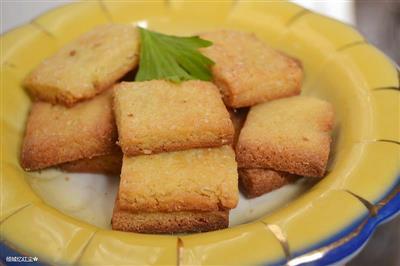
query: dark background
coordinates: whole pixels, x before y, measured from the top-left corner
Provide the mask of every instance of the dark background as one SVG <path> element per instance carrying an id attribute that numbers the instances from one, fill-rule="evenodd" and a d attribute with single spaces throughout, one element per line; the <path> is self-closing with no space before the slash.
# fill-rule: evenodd
<path id="1" fill-rule="evenodd" d="M 356 0 L 355 5 L 357 27 L 369 41 L 383 51 L 399 65 L 400 63 L 400 0 L 393 0 L 389 1 L 383 0 L 376 0 L 366 1 Z M 400 215 L 378 228 L 362 252 L 347 264 L 351 266 L 400 266 Z"/>
<path id="2" fill-rule="evenodd" d="M 382 50 L 398 64 L 400 64 L 400 0 L 357 0 L 355 1 L 356 23 L 357 27 L 370 42 Z"/>

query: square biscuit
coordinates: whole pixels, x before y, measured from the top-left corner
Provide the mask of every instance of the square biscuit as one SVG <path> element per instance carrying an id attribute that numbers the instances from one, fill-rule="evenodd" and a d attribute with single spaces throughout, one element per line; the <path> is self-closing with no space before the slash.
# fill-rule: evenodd
<path id="1" fill-rule="evenodd" d="M 28 75 L 24 82 L 25 86 L 33 97 L 41 100 L 70 106 L 79 101 L 91 98 L 108 88 L 127 73 L 138 65 L 139 55 L 139 33 L 133 25 L 111 24 L 99 26 L 84 34 L 74 41 L 62 48 L 54 55 L 46 59 L 35 69 Z"/>
<path id="2" fill-rule="evenodd" d="M 97 156 L 92 158 L 82 159 L 75 161 L 64 163 L 59 166 L 63 171 L 75 173 L 97 173 L 102 174 L 119 176 L 121 172 L 122 164 L 122 158 L 123 156 L 121 151 L 118 147 L 115 152 L 110 154 Z"/>
<path id="3" fill-rule="evenodd" d="M 197 232 L 203 232 L 217 230 L 227 228 L 229 224 L 229 211 L 226 210 L 222 211 L 196 212 L 169 212 L 165 213 L 159 212 L 147 212 L 133 213 L 120 209 L 119 204 L 117 199 L 114 209 L 112 219 L 112 229 L 115 230 L 130 232 L 160 234 L 184 233 Z"/>
<path id="4" fill-rule="evenodd" d="M 239 167 L 244 168 L 266 168 L 278 171 L 282 171 L 303 176 L 322 177 L 326 169 L 330 148 L 331 138 L 330 133 L 332 129 L 334 121 L 334 114 L 331 104 L 322 100 L 310 97 L 302 96 L 289 97 L 257 105 L 251 108 L 248 115 L 244 126 L 241 131 L 236 149 Z"/>
<path id="5" fill-rule="evenodd" d="M 201 49 L 202 53 L 216 63 L 212 67 L 212 71 L 214 82 L 220 89 L 223 95 L 225 103 L 229 106 L 235 108 L 250 106 L 275 99 L 296 95 L 300 93 L 303 75 L 302 66 L 298 61 L 272 49 L 259 39 L 252 33 L 224 30 L 221 30 L 212 32 L 200 34 L 201 38 L 212 41 L 213 45 Z"/>
<path id="6" fill-rule="evenodd" d="M 26 171 L 37 170 L 64 163 L 97 156 L 109 154 L 113 152 L 117 138 L 117 131 L 113 115 L 111 103 L 112 103 L 111 90 L 106 92 L 90 100 L 78 104 L 71 108 L 67 108 L 60 105 L 54 105 L 44 102 L 34 102 L 31 109 L 27 122 L 25 134 L 22 145 L 21 160 L 21 165 Z"/>
<path id="7" fill-rule="evenodd" d="M 248 168 L 250 169 L 243 168 L 238 169 L 239 175 L 239 181 L 243 192 L 248 198 L 252 198 L 257 197 L 277 189 L 287 184 L 295 181 L 298 177 L 298 176 L 284 172 L 280 172 L 268 169 L 256 168 Z"/>
<path id="8" fill-rule="evenodd" d="M 194 148 L 215 147 L 231 143 L 234 132 L 229 116 L 217 88 L 211 82 L 197 81 L 188 81 L 178 84 L 159 80 L 140 82 L 122 82 L 114 87 L 114 109 L 119 135 L 119 142 L 124 154 L 129 156 L 141 154 L 149 154 L 170 151 L 184 150 Z"/>
<path id="9" fill-rule="evenodd" d="M 168 212 L 191 211 L 214 211 L 232 209 L 238 204 L 238 183 L 237 166 L 233 149 L 228 145 L 217 148 L 194 149 L 190 150 L 131 157 L 124 156 L 119 191 L 119 200 L 121 208 L 132 212 Z"/>

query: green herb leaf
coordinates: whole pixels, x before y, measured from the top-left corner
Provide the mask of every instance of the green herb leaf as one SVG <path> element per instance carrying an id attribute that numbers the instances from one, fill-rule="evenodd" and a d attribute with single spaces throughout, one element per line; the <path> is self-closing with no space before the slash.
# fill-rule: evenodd
<path id="1" fill-rule="evenodd" d="M 138 73 L 136 75 L 135 81 L 142 81 L 160 79 L 164 79 L 179 83 L 183 81 L 196 79 L 210 81 L 212 78 L 210 67 L 215 63 L 197 50 L 202 47 L 212 46 L 212 42 L 199 38 L 198 36 L 186 37 L 171 36 L 155 32 L 139 27 L 141 42 L 140 61 Z"/>

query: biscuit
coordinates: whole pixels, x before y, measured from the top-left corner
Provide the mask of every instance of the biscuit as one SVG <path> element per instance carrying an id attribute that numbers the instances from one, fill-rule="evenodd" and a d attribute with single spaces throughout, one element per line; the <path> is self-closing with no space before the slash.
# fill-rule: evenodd
<path id="1" fill-rule="evenodd" d="M 236 108 L 255 105 L 255 104 L 276 99 L 296 95 L 300 93 L 303 75 L 301 64 L 296 60 L 285 55 L 269 47 L 252 33 L 223 30 L 200 34 L 201 38 L 212 41 L 214 45 L 201 49 L 204 55 L 211 59 L 216 63 L 212 67 L 212 71 L 214 82 L 220 89 L 223 95 L 225 103 L 231 107 Z"/>
<path id="2" fill-rule="evenodd" d="M 234 136 L 232 144 L 232 146 L 234 149 L 236 145 L 238 140 L 241 129 L 243 126 L 244 122 L 245 122 L 248 111 L 248 108 L 243 108 L 239 109 L 228 109 L 232 123 L 234 127 Z"/>
<path id="3" fill-rule="evenodd" d="M 264 168 L 291 173 L 303 176 L 320 177 L 324 175 L 326 169 L 330 148 L 331 138 L 330 133 L 332 129 L 334 121 L 334 115 L 332 107 L 330 103 L 315 98 L 303 96 L 297 96 L 265 103 L 257 105 L 251 108 L 248 115 L 244 126 L 241 131 L 236 149 L 239 167 L 244 168 Z"/>
<path id="4" fill-rule="evenodd" d="M 67 108 L 60 105 L 54 105 L 44 102 L 34 102 L 31 109 L 27 122 L 25 135 L 22 146 L 21 159 L 21 164 L 24 169 L 28 171 L 41 169 L 67 162 L 109 154 L 115 149 L 115 143 L 117 139 L 117 131 L 113 115 L 111 104 L 111 90 L 104 93 L 88 101 L 82 102 L 71 108 Z"/>
<path id="5" fill-rule="evenodd" d="M 296 180 L 298 176 L 291 174 L 267 169 L 255 168 L 247 169 L 241 168 L 238 169 L 239 175 L 239 181 L 243 192 L 248 198 L 252 198 L 257 197 L 277 189 L 287 184 Z"/>
<path id="6" fill-rule="evenodd" d="M 98 156 L 94 157 L 90 159 L 82 159 L 75 161 L 62 164 L 58 167 L 63 170 L 67 172 L 80 173 L 97 173 L 111 175 L 119 176 L 121 172 L 122 164 L 122 153 L 119 149 L 119 152 L 114 152 L 110 154 Z"/>
<path id="7" fill-rule="evenodd" d="M 61 49 L 54 55 L 46 59 L 35 69 L 30 74 L 25 80 L 24 84 L 33 97 L 41 100 L 70 106 L 82 100 L 91 98 L 108 88 L 127 73 L 138 65 L 139 55 L 139 34 L 136 28 L 131 25 L 111 24 L 99 26 L 84 34 L 74 41 Z"/>
<path id="8" fill-rule="evenodd" d="M 194 148 L 215 147 L 232 142 L 234 132 L 232 123 L 217 88 L 211 82 L 197 81 L 187 81 L 180 84 L 159 80 L 140 82 L 122 82 L 114 87 L 114 109 L 119 135 L 119 142 L 124 154 L 129 156 L 141 154 L 147 154 L 183 150 Z"/>
<path id="9" fill-rule="evenodd" d="M 169 212 L 192 211 L 216 211 L 234 208 L 238 201 L 238 185 L 237 166 L 233 149 L 228 145 L 217 148 L 194 149 L 182 151 L 130 157 L 124 156 L 119 189 L 119 200 L 121 208 L 132 212 Z"/>
<path id="10" fill-rule="evenodd" d="M 122 231 L 142 233 L 169 233 L 167 234 L 176 233 L 203 232 L 217 230 L 227 228 L 229 224 L 229 211 L 190 212 L 169 212 L 165 213 L 159 212 L 148 212 L 132 213 L 127 211 L 121 210 L 117 201 L 113 211 L 112 222 L 112 229 Z"/>

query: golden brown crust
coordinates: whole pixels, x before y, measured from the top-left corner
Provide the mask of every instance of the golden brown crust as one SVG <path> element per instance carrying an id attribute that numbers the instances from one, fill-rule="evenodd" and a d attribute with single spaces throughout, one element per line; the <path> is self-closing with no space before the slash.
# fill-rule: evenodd
<path id="1" fill-rule="evenodd" d="M 103 174 L 119 176 L 121 172 L 122 162 L 122 151 L 118 148 L 116 149 L 120 150 L 111 154 L 94 157 L 90 159 L 82 159 L 75 161 L 62 164 L 59 167 L 63 170 L 68 172 L 83 173 L 99 173 Z"/>
<path id="2" fill-rule="evenodd" d="M 134 212 L 168 212 L 191 211 L 215 211 L 229 209 L 236 207 L 238 200 L 238 185 L 237 166 L 234 152 L 229 145 L 218 148 L 195 149 L 191 150 L 130 157 L 124 156 L 119 191 L 120 208 Z"/>
<path id="3" fill-rule="evenodd" d="M 159 146 L 150 146 L 146 150 L 146 148 L 131 146 L 123 145 L 121 141 L 118 142 L 122 147 L 123 153 L 128 156 L 147 155 L 162 153 L 167 152 L 181 151 L 199 148 L 215 148 L 223 146 L 221 145 L 232 143 L 232 135 L 227 135 L 218 139 L 207 141 L 204 140 L 195 142 L 174 142 L 166 144 Z"/>
<path id="4" fill-rule="evenodd" d="M 241 168 L 238 169 L 239 173 L 239 179 L 242 190 L 246 196 L 246 197 L 251 198 L 257 197 L 269 192 L 270 192 L 296 180 L 298 176 L 292 174 L 270 170 L 269 169 L 253 168 L 247 169 Z"/>
<path id="5" fill-rule="evenodd" d="M 242 142 L 242 144 L 238 145 L 238 161 L 239 167 L 253 168 L 266 167 L 299 175 L 313 177 L 321 177 L 324 175 L 329 154 L 330 138 L 323 138 L 325 139 L 320 141 L 320 150 L 309 153 L 308 151 L 304 151 L 288 148 L 283 148 L 281 149 L 271 143 L 262 146 L 254 143 L 248 143 Z"/>
<path id="6" fill-rule="evenodd" d="M 305 176 L 321 177 L 324 175 L 329 155 L 331 139 L 330 132 L 332 128 L 334 120 L 334 116 L 332 106 L 327 102 L 313 98 L 304 96 L 298 96 L 289 98 L 282 99 L 262 104 L 252 107 L 249 113 L 245 124 L 241 132 L 237 146 L 237 160 L 240 168 L 265 168 Z"/>
<path id="7" fill-rule="evenodd" d="M 255 104 L 276 99 L 300 94 L 303 75 L 302 67 L 298 60 L 289 57 L 269 47 L 255 36 L 254 34 L 242 32 L 223 30 L 201 34 L 202 38 L 212 41 L 214 45 L 200 50 L 215 62 L 212 68 L 214 82 L 220 89 L 225 102 L 228 106 L 236 108 L 255 105 Z"/>
<path id="8" fill-rule="evenodd" d="M 229 119 L 229 115 L 222 101 L 217 88 L 211 82 L 195 81 L 188 81 L 177 84 L 167 81 L 155 80 L 143 82 L 123 82 L 115 86 L 113 105 L 119 134 L 119 143 L 125 155 L 153 154 L 157 153 L 208 147 L 217 147 L 232 142 L 234 132 L 232 123 Z"/>
<path id="9" fill-rule="evenodd" d="M 115 149 L 115 144 L 117 137 L 117 132 L 111 106 L 111 91 L 107 91 L 91 100 L 80 103 L 70 109 L 63 106 L 42 102 L 34 102 L 31 109 L 27 122 L 25 136 L 23 142 L 21 156 L 21 164 L 24 169 L 28 171 L 41 169 L 67 162 L 109 154 Z"/>
<path id="10" fill-rule="evenodd" d="M 108 88 L 127 73 L 138 65 L 139 55 L 139 35 L 136 28 L 131 25 L 108 24 L 108 25 L 99 26 L 81 36 L 77 39 L 61 49 L 51 57 L 45 60 L 25 78 L 24 84 L 32 96 L 37 99 L 50 102 L 54 104 L 62 104 L 67 106 L 71 106 L 76 103 L 93 97 Z"/>
<path id="11" fill-rule="evenodd" d="M 217 230 L 227 228 L 229 224 L 229 211 L 194 212 L 181 212 L 159 213 L 133 213 L 126 211 L 120 209 L 117 201 L 114 208 L 112 220 L 112 229 L 121 231 L 142 233 L 165 234 L 180 233 L 199 232 L 203 232 Z"/>

